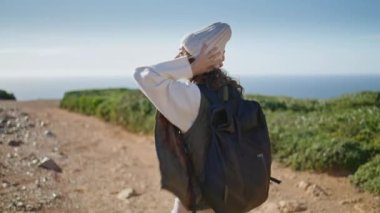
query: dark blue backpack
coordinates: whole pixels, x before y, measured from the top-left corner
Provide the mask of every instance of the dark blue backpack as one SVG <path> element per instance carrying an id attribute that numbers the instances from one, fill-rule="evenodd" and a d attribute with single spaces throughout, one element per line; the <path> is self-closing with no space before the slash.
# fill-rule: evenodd
<path id="1" fill-rule="evenodd" d="M 161 187 L 175 194 L 187 208 L 193 211 L 211 208 L 218 213 L 234 213 L 247 212 L 265 202 L 268 197 L 269 185 L 270 180 L 280 182 L 271 178 L 271 146 L 265 117 L 259 103 L 255 101 L 244 100 L 238 92 L 230 87 L 226 86 L 216 90 L 209 88 L 204 84 L 198 84 L 202 96 L 200 112 L 193 126 L 188 132 L 181 134 L 178 128 L 173 125 L 173 131 L 169 131 L 164 123 L 168 121 L 157 110 L 155 132 L 155 140 L 157 155 L 159 160 L 161 177 Z M 180 143 L 172 143 L 175 137 L 179 138 Z"/>
<path id="2" fill-rule="evenodd" d="M 204 176 L 201 181 L 197 178 L 193 178 L 196 183 L 200 186 L 204 198 L 214 211 L 218 213 L 232 213 L 246 212 L 258 206 L 267 200 L 268 195 L 271 171 L 271 146 L 265 116 L 258 102 L 250 100 L 244 100 L 237 92 L 226 86 L 218 92 L 210 89 L 204 83 L 199 85 L 202 94 L 209 100 L 209 106 L 211 133 L 211 141 L 209 146 L 204 169 Z"/>

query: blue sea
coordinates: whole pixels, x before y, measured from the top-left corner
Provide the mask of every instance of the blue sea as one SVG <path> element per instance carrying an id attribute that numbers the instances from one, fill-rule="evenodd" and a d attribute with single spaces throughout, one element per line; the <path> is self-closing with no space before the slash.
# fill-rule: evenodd
<path id="1" fill-rule="evenodd" d="M 245 93 L 278 96 L 286 96 L 298 98 L 319 99 L 331 98 L 345 94 L 363 91 L 380 91 L 380 75 L 337 75 L 331 76 L 325 75 L 315 76 L 240 76 L 238 79 L 245 89 Z M 112 77 L 58 77 L 50 78 L 46 77 L 40 78 L 35 77 L 31 78 L 0 78 L 0 88 L 13 93 L 18 100 L 53 99 L 61 99 L 66 91 L 83 89 L 106 88 L 118 88 L 122 87 L 133 88 L 137 88 L 137 84 L 134 81 L 131 76 L 114 76 Z"/>

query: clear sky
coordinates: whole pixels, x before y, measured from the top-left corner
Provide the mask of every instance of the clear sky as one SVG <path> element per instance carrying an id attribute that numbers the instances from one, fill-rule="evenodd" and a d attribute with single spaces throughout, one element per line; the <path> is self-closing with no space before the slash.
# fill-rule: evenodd
<path id="1" fill-rule="evenodd" d="M 233 33 L 230 41 L 227 45 L 225 67 L 230 73 L 237 75 L 287 75 L 300 74 L 304 75 L 325 74 L 380 74 L 380 1 L 374 0 L 235 0 L 200 1 L 160 0 L 142 1 L 114 0 L 0 0 L 0 77 L 9 76 L 79 76 L 132 75 L 134 67 L 152 64 L 171 59 L 176 55 L 182 37 L 186 34 L 217 21 L 229 23 Z"/>

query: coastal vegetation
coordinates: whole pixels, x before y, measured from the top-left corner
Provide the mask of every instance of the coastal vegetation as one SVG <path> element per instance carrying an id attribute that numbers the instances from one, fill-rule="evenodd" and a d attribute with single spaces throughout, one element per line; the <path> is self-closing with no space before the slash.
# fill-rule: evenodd
<path id="1" fill-rule="evenodd" d="M 0 100 L 16 100 L 15 96 L 11 93 L 7 92 L 8 91 L 2 90 L 0 88 Z"/>
<path id="2" fill-rule="evenodd" d="M 355 186 L 373 193 L 380 195 L 380 92 L 373 92 L 369 91 L 346 95 L 327 100 L 305 99 L 298 99 L 287 97 L 252 95 L 246 95 L 247 99 L 259 101 L 264 110 L 268 124 L 275 159 L 297 170 L 309 170 L 329 173 L 333 175 L 347 175 Z M 140 91 L 130 89 L 121 88 L 117 89 L 86 90 L 66 92 L 59 106 L 68 110 L 98 117 L 108 122 L 123 126 L 129 131 L 147 134 L 151 134 L 154 129 L 154 120 L 156 109 Z"/>

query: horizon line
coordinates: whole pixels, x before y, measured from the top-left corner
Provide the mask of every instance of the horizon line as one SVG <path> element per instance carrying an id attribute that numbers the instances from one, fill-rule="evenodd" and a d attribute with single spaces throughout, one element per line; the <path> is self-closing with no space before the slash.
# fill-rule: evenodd
<path id="1" fill-rule="evenodd" d="M 270 77 L 277 76 L 285 77 L 300 76 L 308 77 L 317 76 L 380 76 L 380 73 L 274 73 L 262 74 L 253 73 L 251 74 L 247 73 L 237 74 L 229 73 L 229 76 L 234 77 L 263 77 L 272 76 Z M 36 75 L 32 76 L 18 75 L 0 76 L 0 79 L 4 79 L 25 78 L 31 79 L 36 78 L 99 78 L 103 77 L 107 78 L 122 77 L 133 78 L 132 74 L 128 75 L 117 74 L 115 75 L 65 75 L 52 75 L 48 76 L 44 75 Z"/>

